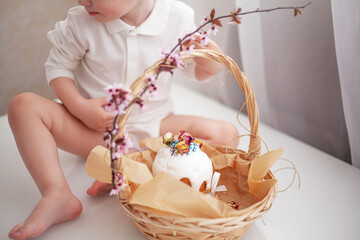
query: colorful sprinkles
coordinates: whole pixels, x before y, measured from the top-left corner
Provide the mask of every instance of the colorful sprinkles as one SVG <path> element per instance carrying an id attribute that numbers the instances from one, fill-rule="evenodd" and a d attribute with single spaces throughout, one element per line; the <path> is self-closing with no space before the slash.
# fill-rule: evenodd
<path id="1" fill-rule="evenodd" d="M 163 143 L 169 147 L 173 149 L 173 155 L 178 154 L 182 155 L 184 154 L 188 154 L 191 152 L 195 152 L 199 147 L 201 150 L 202 144 L 202 142 L 198 140 L 191 136 L 189 132 L 185 131 L 180 131 L 180 133 L 177 140 L 176 141 L 172 133 L 166 133 L 163 138 Z"/>

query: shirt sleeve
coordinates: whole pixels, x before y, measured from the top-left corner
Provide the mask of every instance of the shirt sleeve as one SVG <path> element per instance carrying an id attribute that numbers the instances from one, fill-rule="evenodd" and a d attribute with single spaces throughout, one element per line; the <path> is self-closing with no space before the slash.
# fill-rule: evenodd
<path id="1" fill-rule="evenodd" d="M 87 49 L 86 42 L 80 38 L 80 34 L 78 33 L 77 20 L 78 15 L 79 11 L 75 9 L 70 9 L 67 18 L 63 21 L 56 23 L 54 30 L 48 32 L 47 36 L 49 40 L 53 46 L 51 50 L 48 58 L 45 64 L 44 63 L 47 82 L 50 83 L 54 79 L 58 77 L 67 77 L 76 80 L 73 72 L 78 65 L 85 54 Z"/>

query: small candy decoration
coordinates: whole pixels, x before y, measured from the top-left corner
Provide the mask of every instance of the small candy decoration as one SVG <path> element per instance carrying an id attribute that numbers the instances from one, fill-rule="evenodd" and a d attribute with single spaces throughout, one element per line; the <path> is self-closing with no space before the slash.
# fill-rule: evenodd
<path id="1" fill-rule="evenodd" d="M 197 149 L 202 147 L 202 142 L 192 137 L 190 133 L 186 131 L 180 131 L 180 133 L 178 137 L 178 140 L 175 140 L 173 134 L 169 132 L 164 135 L 163 139 L 163 143 L 169 147 L 173 149 L 173 154 L 181 154 L 179 155 L 187 154 L 191 151 L 195 152 Z"/>
<path id="2" fill-rule="evenodd" d="M 202 144 L 203 143 L 193 137 L 186 131 L 181 131 L 177 138 L 174 137 L 172 133 L 166 133 L 163 137 L 163 143 L 167 146 L 161 148 L 157 153 L 152 166 L 152 171 L 155 177 L 158 173 L 163 172 L 168 173 L 176 179 L 181 181 L 193 188 L 201 192 L 208 194 L 213 197 L 216 197 L 216 192 L 223 192 L 228 191 L 224 185 L 218 186 L 220 178 L 220 173 L 214 171 L 212 162 L 205 152 L 201 151 Z"/>
<path id="3" fill-rule="evenodd" d="M 180 142 L 177 142 L 176 145 L 177 153 L 181 154 L 181 155 L 185 154 L 189 152 L 190 145 L 187 144 L 185 140 L 184 140 Z"/>
<path id="4" fill-rule="evenodd" d="M 186 144 L 189 145 L 195 141 L 195 138 L 192 137 L 189 132 L 185 131 L 180 131 L 180 135 L 178 136 L 178 140 L 181 141 L 185 141 Z"/>
<path id="5" fill-rule="evenodd" d="M 235 201 L 231 201 L 227 203 L 228 205 L 229 206 L 235 209 L 238 209 L 239 208 L 239 204 Z"/>
<path id="6" fill-rule="evenodd" d="M 211 159 L 206 154 L 206 153 L 200 150 L 201 142 L 197 140 L 185 131 L 181 131 L 176 137 L 171 133 L 166 133 L 163 137 L 164 146 L 158 150 L 153 162 L 152 169 L 153 176 L 155 176 L 161 172 L 164 172 L 170 175 L 176 179 L 183 182 L 196 190 L 207 194 L 210 192 L 212 176 L 213 174 L 213 167 Z"/>
<path id="7" fill-rule="evenodd" d="M 168 146 L 170 146 L 174 141 L 174 137 L 172 133 L 169 132 L 165 134 L 163 138 L 163 143 Z"/>

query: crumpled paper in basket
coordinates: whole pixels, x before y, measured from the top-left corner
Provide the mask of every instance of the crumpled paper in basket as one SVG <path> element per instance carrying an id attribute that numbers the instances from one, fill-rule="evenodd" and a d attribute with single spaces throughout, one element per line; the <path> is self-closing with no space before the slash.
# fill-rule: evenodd
<path id="1" fill-rule="evenodd" d="M 221 173 L 219 185 L 226 185 L 228 192 L 219 193 L 221 201 L 215 198 L 197 191 L 167 174 L 163 173 L 153 177 L 151 171 L 151 167 L 157 151 L 163 146 L 161 137 L 142 140 L 141 145 L 149 148 L 144 151 L 129 154 L 123 157 L 120 170 L 126 177 L 129 185 L 128 193 L 123 195 L 130 203 L 154 215 L 169 215 L 193 218 L 219 218 L 236 216 L 240 216 L 249 208 L 253 207 L 263 199 L 276 184 L 276 179 L 264 179 L 268 171 L 283 152 L 282 148 L 267 153 L 257 158 L 250 161 L 241 159 L 241 155 L 229 148 L 222 146 L 211 146 L 204 144 L 202 149 L 210 158 L 213 162 L 214 170 Z M 86 164 L 86 170 L 89 175 L 98 180 L 104 182 L 111 183 L 111 176 L 109 152 L 105 147 L 98 146 L 93 149 L 88 158 Z M 239 209 L 237 210 L 227 205 L 227 201 L 235 201 L 239 203 Z"/>

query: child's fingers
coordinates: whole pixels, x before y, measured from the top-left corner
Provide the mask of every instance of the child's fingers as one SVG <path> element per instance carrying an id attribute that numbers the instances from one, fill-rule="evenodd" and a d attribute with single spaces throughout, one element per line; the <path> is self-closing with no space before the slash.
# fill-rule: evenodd
<path id="1" fill-rule="evenodd" d="M 190 44 L 191 39 L 186 39 L 188 40 L 185 40 L 182 44 L 187 47 L 191 45 Z"/>
<path id="2" fill-rule="evenodd" d="M 100 97 L 99 99 L 98 97 L 99 104 L 102 106 L 104 106 L 108 104 L 107 99 L 106 97 Z"/>
<path id="3" fill-rule="evenodd" d="M 113 113 L 109 112 L 106 112 L 105 109 L 103 115 L 105 120 L 108 121 L 113 121 L 115 117 Z M 101 98 L 97 98 L 97 104 L 103 108 L 104 106 L 108 104 L 107 99 L 106 97 L 99 97 Z"/>
<path id="4" fill-rule="evenodd" d="M 106 113 L 105 122 L 107 124 L 109 124 L 113 122 L 115 118 L 115 117 L 113 113 L 105 112 Z"/>
<path id="5" fill-rule="evenodd" d="M 210 40 L 208 43 L 207 47 L 210 49 L 220 52 L 222 52 L 220 48 L 214 41 Z"/>
<path id="6" fill-rule="evenodd" d="M 201 41 L 202 36 L 198 33 L 196 33 L 192 35 L 192 40 L 200 43 Z"/>
<path id="7" fill-rule="evenodd" d="M 220 49 L 212 40 L 208 38 L 206 42 L 208 43 L 204 46 L 202 42 L 206 40 L 204 40 L 202 39 L 206 37 L 204 37 L 199 34 L 193 34 L 194 38 L 186 42 L 188 43 L 184 46 L 188 46 L 186 47 L 193 45 L 195 46 L 195 49 L 210 49 L 218 51 L 220 51 Z"/>
<path id="8" fill-rule="evenodd" d="M 201 43 L 194 41 L 193 42 L 191 45 L 194 45 L 194 48 L 197 49 L 204 49 L 207 47 L 204 47 Z"/>
<path id="9" fill-rule="evenodd" d="M 114 125 L 110 124 L 105 127 L 105 131 L 112 131 L 113 130 L 113 126 Z"/>
<path id="10" fill-rule="evenodd" d="M 190 39 L 188 39 L 182 43 L 183 45 L 188 47 L 196 43 L 200 43 L 201 41 L 201 35 L 199 33 L 195 33 L 195 35 L 194 33 Z"/>

